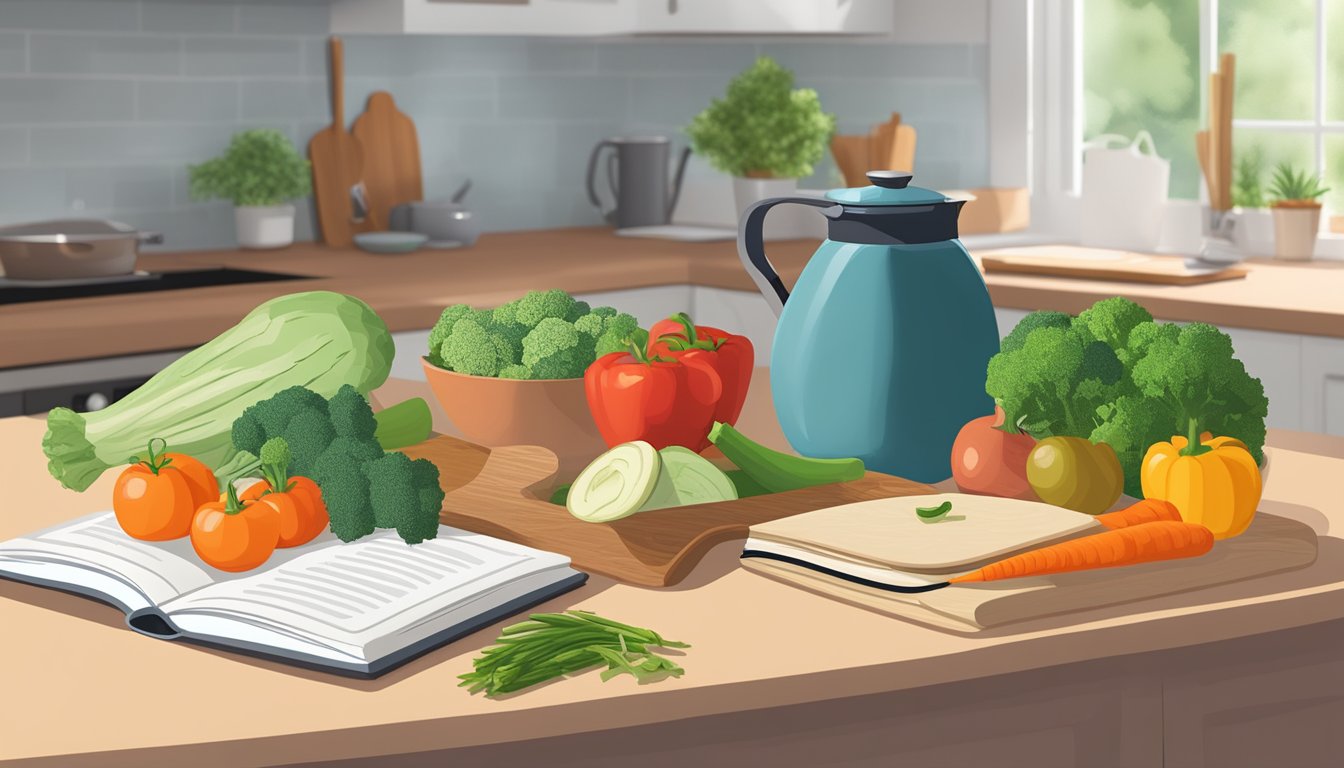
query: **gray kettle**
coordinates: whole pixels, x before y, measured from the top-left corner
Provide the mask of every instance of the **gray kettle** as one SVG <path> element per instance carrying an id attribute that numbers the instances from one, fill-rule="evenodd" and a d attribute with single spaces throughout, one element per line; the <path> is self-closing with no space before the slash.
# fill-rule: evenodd
<path id="1" fill-rule="evenodd" d="M 670 139 L 662 136 L 605 139 L 596 145 L 589 159 L 586 183 L 589 199 L 609 223 L 620 229 L 634 227 L 665 225 L 669 222 L 679 195 L 690 148 L 683 149 L 677 162 L 676 174 L 669 185 Z M 606 176 L 615 205 L 609 209 L 605 208 L 598 195 L 595 184 L 600 157 L 605 148 L 615 150 L 607 157 Z"/>

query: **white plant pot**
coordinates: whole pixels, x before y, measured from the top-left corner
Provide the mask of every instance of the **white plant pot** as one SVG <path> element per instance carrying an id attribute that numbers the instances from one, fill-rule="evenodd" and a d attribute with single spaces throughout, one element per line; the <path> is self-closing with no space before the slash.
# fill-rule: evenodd
<path id="1" fill-rule="evenodd" d="M 294 239 L 295 206 L 288 204 L 273 206 L 239 206 L 235 208 L 236 235 L 239 245 L 244 248 L 255 249 L 268 249 L 281 248 L 292 244 Z"/>
<path id="2" fill-rule="evenodd" d="M 1320 223 L 1321 207 L 1317 205 L 1312 207 L 1273 207 L 1275 254 L 1277 259 L 1302 261 L 1313 259 Z"/>
<path id="3" fill-rule="evenodd" d="M 1274 255 L 1276 243 L 1274 217 L 1270 209 L 1260 208 L 1238 208 L 1235 235 L 1236 244 L 1241 252 L 1248 255 L 1265 257 Z"/>
<path id="4" fill-rule="evenodd" d="M 798 187 L 795 179 L 733 177 L 733 189 L 739 225 L 744 214 L 751 205 L 763 199 L 796 195 Z M 763 236 L 766 241 L 775 240 L 796 239 L 802 237 L 807 230 L 805 216 L 817 216 L 815 209 L 785 205 L 770 209 L 763 227 Z"/>

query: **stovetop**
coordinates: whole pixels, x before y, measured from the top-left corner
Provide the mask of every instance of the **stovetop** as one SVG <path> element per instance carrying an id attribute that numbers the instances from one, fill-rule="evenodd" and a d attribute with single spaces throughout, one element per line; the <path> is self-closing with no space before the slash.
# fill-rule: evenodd
<path id="1" fill-rule="evenodd" d="M 73 284 L 68 281 L 53 281 L 49 286 L 37 281 L 0 281 L 0 305 L 54 300 L 155 292 L 227 285 L 312 279 L 301 275 L 226 268 L 207 269 L 140 274 L 85 281 Z"/>

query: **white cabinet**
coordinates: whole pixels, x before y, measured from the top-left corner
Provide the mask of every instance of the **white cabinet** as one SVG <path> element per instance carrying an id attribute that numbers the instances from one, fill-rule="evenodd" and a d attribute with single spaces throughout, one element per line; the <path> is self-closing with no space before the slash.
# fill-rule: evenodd
<path id="1" fill-rule="evenodd" d="M 892 30 L 893 10 L 887 3 L 853 0 L 331 0 L 331 31 L 340 34 L 407 34 L 589 36 L 645 34 L 833 34 L 886 35 Z"/>
<path id="2" fill-rule="evenodd" d="M 1317 337 L 1304 337 L 1302 346 L 1301 415 L 1305 430 L 1344 436 L 1344 339 Z"/>
<path id="3" fill-rule="evenodd" d="M 419 34 L 476 35 L 486 34 L 575 36 L 628 34 L 634 30 L 637 0 L 450 0 L 334 0 L 331 4 L 331 32 L 339 34 Z"/>
<path id="4" fill-rule="evenodd" d="M 890 33 L 893 17 L 892 7 L 886 3 L 855 0 L 645 0 L 638 3 L 637 32 L 645 34 L 737 33 L 742 34 L 806 34 L 810 33 L 884 35 Z"/>

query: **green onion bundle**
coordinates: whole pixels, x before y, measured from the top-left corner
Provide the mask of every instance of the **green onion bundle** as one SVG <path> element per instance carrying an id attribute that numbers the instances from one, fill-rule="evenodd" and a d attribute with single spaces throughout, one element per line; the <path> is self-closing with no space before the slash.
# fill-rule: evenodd
<path id="1" fill-rule="evenodd" d="M 666 676 L 680 677 L 685 671 L 671 660 L 650 651 L 649 647 L 688 648 L 688 644 L 666 640 L 651 630 L 634 627 L 584 611 L 571 610 L 564 613 L 532 614 L 527 621 L 505 628 L 496 642 L 473 661 L 474 671 L 460 676 L 462 684 L 474 694 L 483 690 L 488 695 L 506 694 L 595 666 L 607 665 L 600 678 L 604 681 L 627 672 L 643 683 Z"/>

